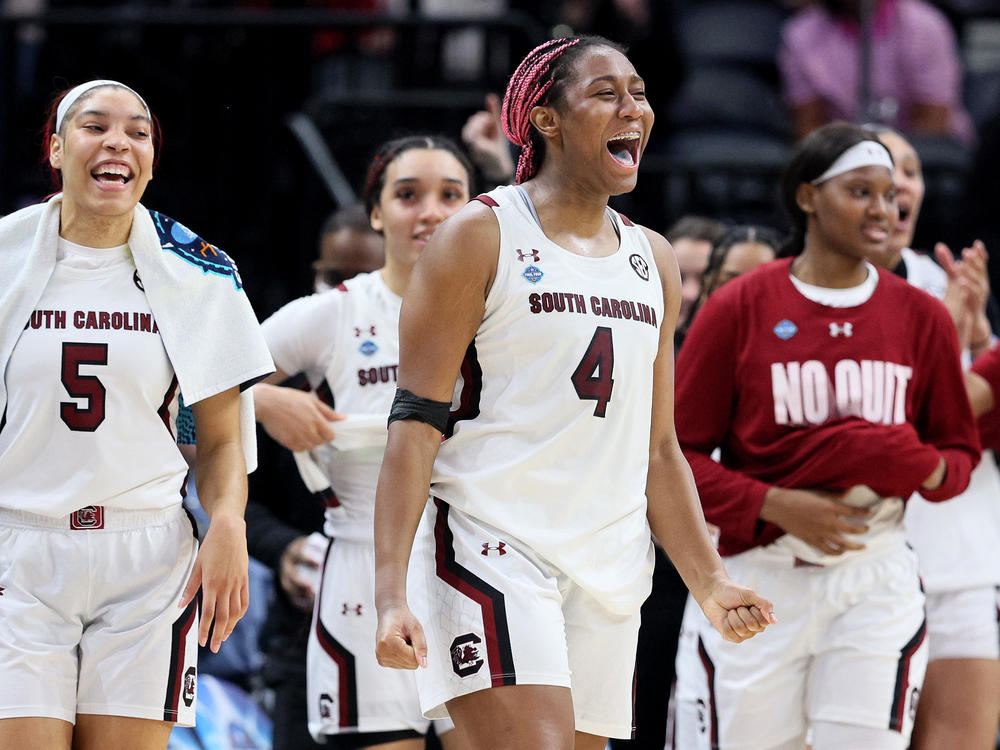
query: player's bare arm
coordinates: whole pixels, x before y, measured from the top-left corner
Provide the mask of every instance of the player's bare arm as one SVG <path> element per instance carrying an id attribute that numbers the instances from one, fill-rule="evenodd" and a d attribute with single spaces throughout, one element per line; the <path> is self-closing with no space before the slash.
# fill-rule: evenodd
<path id="1" fill-rule="evenodd" d="M 271 438 L 289 450 L 294 451 L 310 450 L 334 439 L 335 431 L 331 423 L 345 418 L 320 400 L 314 393 L 279 385 L 290 376 L 278 368 L 275 373 L 253 387 L 256 418 Z"/>
<path id="2" fill-rule="evenodd" d="M 495 273 L 499 243 L 499 228 L 491 210 L 475 201 L 438 227 L 416 265 L 403 302 L 400 320 L 400 363 L 398 385 L 419 397 L 440 402 L 450 402 L 464 354 L 482 320 L 486 298 Z M 411 669 L 425 663 L 426 650 L 422 630 L 406 604 L 406 573 L 414 535 L 428 495 L 432 467 L 442 435 L 431 425 L 409 419 L 392 422 L 376 494 L 375 511 L 376 605 L 379 616 L 376 652 L 381 665 Z"/>
<path id="3" fill-rule="evenodd" d="M 728 579 L 722 562 L 709 535 L 698 497 L 694 479 L 678 443 L 674 426 L 673 336 L 680 308 L 680 274 L 672 248 L 663 237 L 649 230 L 645 230 L 654 254 L 663 286 L 665 308 L 658 353 L 654 366 L 654 376 L 649 468 L 646 490 L 649 522 L 654 536 L 670 557 L 684 581 L 713 624 L 727 640 L 741 641 L 751 637 L 775 621 L 771 603 L 753 591 L 736 585 Z"/>
<path id="4" fill-rule="evenodd" d="M 239 429 L 239 388 L 235 387 L 192 405 L 198 439 L 198 464 L 196 472 L 196 484 L 199 498 L 210 519 L 210 526 L 197 556 L 191 578 L 185 588 L 180 606 L 184 608 L 202 588 L 202 613 L 199 636 L 200 644 L 216 652 L 246 611 L 249 603 L 248 582 L 248 557 L 244 516 L 247 494 L 246 470 Z M 214 619 L 216 623 L 210 645 L 207 640 Z"/>

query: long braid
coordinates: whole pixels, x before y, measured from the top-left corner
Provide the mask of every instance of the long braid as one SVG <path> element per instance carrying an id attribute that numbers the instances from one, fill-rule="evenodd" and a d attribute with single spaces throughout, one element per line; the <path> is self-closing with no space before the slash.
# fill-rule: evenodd
<path id="1" fill-rule="evenodd" d="M 560 38 L 543 43 L 527 54 L 512 75 L 504 96 L 501 112 L 501 122 L 505 134 L 510 141 L 521 148 L 515 174 L 515 183 L 519 184 L 533 177 L 540 167 L 539 160 L 532 138 L 532 126 L 528 117 L 534 107 L 548 103 L 547 96 L 554 82 L 550 72 L 552 62 L 566 50 L 580 42 L 580 38 Z"/>

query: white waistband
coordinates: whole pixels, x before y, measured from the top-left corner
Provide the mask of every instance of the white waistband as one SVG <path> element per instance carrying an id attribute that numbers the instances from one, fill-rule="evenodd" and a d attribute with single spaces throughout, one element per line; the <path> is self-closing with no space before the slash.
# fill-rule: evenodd
<path id="1" fill-rule="evenodd" d="M 52 517 L 13 509 L 0 507 L 0 526 L 73 531 L 112 531 L 171 524 L 188 514 L 180 503 L 164 509 L 132 510 L 101 506 L 87 506 L 67 516 Z"/>

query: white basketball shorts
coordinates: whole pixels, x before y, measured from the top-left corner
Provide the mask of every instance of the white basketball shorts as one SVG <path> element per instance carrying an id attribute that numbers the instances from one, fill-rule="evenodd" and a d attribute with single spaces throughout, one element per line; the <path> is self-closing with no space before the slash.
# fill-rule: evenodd
<path id="1" fill-rule="evenodd" d="M 927 594 L 927 623 L 930 661 L 941 659 L 986 659 L 997 660 L 1000 656 L 1000 587 L 985 585 L 979 587 Z"/>
<path id="2" fill-rule="evenodd" d="M 416 670 L 421 706 L 426 716 L 444 716 L 446 701 L 491 687 L 525 684 L 571 687 L 576 730 L 604 737 L 629 738 L 634 728 L 633 691 L 639 610 L 624 616 L 613 614 L 569 578 L 510 535 L 481 522 L 437 499 L 428 503 L 411 555 L 412 582 L 424 581 L 428 595 L 424 601 L 412 600 L 409 605 L 423 625 L 428 645 L 428 668 Z"/>
<path id="3" fill-rule="evenodd" d="M 808 726 L 815 720 L 896 731 L 908 742 L 927 661 L 926 623 L 915 554 L 901 541 L 878 553 L 864 554 L 832 566 L 803 565 L 769 548 L 758 548 L 725 559 L 731 578 L 758 591 L 774 603 L 778 624 L 740 644 L 725 642 L 690 599 L 678 651 L 675 696 L 675 748 L 686 750 L 755 750 L 778 747 L 799 737 L 804 742 Z"/>
<path id="4" fill-rule="evenodd" d="M 187 727 L 195 724 L 199 598 L 182 610 L 178 605 L 193 568 L 198 546 L 193 522 L 181 505 L 161 511 L 130 511 L 91 506 L 59 519 L 0 508 L 0 664 L 4 664 L 0 681 L 0 718 L 47 717 L 74 722 L 77 714 L 98 714 L 168 721 Z"/>
<path id="5" fill-rule="evenodd" d="M 374 600 L 374 550 L 370 539 L 358 541 L 333 539 L 329 544 L 322 567 L 322 576 L 307 648 L 307 682 L 309 731 L 318 742 L 325 735 L 392 732 L 410 730 L 422 735 L 427 733 L 430 722 L 421 712 L 413 671 L 380 667 L 375 656 L 377 618 Z M 439 735 L 454 728 L 449 718 L 434 722 Z"/>

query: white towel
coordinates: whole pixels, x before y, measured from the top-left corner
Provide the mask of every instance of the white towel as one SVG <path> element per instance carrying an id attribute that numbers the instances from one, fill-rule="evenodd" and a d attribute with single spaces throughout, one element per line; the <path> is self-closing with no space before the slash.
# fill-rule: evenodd
<path id="1" fill-rule="evenodd" d="M 387 424 L 388 414 L 348 414 L 345 419 L 330 423 L 335 432 L 335 438 L 325 445 L 335 450 L 344 452 L 379 448 L 384 450 L 387 442 Z M 308 490 L 314 493 L 319 493 L 329 489 L 331 482 L 311 451 L 300 451 L 293 454 L 302 479 Z"/>
<path id="2" fill-rule="evenodd" d="M 274 371 L 274 366 L 234 263 L 227 255 L 170 218 L 136 205 L 128 243 L 166 350 L 187 405 L 240 385 L 240 427 L 248 473 L 256 468 L 256 434 L 250 385 Z M 14 346 L 42 294 L 55 267 L 62 193 L 46 202 L 22 209 L 0 220 L 0 372 L 5 373 Z M 0 415 L 5 411 L 7 399 L 5 378 L 0 378 Z"/>

